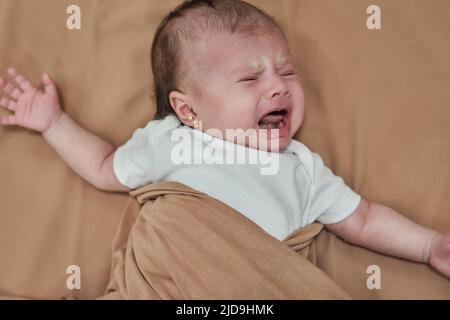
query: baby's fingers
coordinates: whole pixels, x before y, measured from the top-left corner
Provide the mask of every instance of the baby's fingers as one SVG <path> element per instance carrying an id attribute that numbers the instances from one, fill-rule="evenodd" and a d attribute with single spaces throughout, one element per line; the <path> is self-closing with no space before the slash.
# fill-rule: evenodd
<path id="1" fill-rule="evenodd" d="M 15 99 L 19 99 L 18 98 L 22 93 L 21 91 L 12 84 L 0 78 L 0 88 L 2 89 Z"/>
<path id="2" fill-rule="evenodd" d="M 14 79 L 24 91 L 31 87 L 32 86 L 28 80 L 22 75 L 17 72 L 14 68 L 10 68 L 9 67 L 8 72 Z"/>
<path id="3" fill-rule="evenodd" d="M 13 115 L 9 116 L 6 116 L 0 117 L 0 125 L 15 125 L 17 124 L 16 119 L 17 118 Z"/>
<path id="4" fill-rule="evenodd" d="M 16 109 L 16 102 L 13 100 L 9 99 L 5 97 L 1 97 L 0 100 L 0 106 L 6 107 L 8 109 L 12 111 L 15 111 Z"/>
<path id="5" fill-rule="evenodd" d="M 57 92 L 56 87 L 54 83 L 50 78 L 47 73 L 44 73 L 42 77 L 42 79 L 44 83 L 44 88 L 46 93 L 56 96 L 57 94 Z"/>

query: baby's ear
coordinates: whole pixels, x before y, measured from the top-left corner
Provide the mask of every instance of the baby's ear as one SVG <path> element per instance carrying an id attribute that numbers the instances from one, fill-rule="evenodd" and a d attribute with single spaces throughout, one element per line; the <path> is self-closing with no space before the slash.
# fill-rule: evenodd
<path id="1" fill-rule="evenodd" d="M 178 91 L 171 91 L 169 95 L 169 101 L 173 110 L 176 114 L 179 119 L 186 125 L 191 126 L 193 121 L 188 120 L 191 114 L 195 119 L 195 114 L 191 106 L 191 98 L 186 94 L 182 93 Z"/>

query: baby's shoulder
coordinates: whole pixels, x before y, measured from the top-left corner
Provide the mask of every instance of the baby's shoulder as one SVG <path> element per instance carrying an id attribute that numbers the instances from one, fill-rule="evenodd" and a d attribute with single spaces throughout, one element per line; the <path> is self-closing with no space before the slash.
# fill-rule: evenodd
<path id="1" fill-rule="evenodd" d="M 177 117 L 173 115 L 169 115 L 162 119 L 151 120 L 146 126 L 145 129 L 154 136 L 159 136 L 172 131 L 173 130 L 177 128 L 181 125 L 181 123 Z"/>
<path id="2" fill-rule="evenodd" d="M 125 143 L 131 146 L 146 145 L 154 145 L 156 142 L 158 145 L 162 137 L 170 136 L 170 132 L 179 127 L 181 123 L 176 116 L 169 115 L 162 119 L 151 120 L 143 127 L 137 128 L 133 133 L 130 139 Z M 162 140 L 162 144 L 166 143 Z"/>

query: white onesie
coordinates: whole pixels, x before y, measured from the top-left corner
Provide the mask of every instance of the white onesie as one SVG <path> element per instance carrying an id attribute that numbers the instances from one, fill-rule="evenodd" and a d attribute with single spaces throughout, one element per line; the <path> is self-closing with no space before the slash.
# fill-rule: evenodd
<path id="1" fill-rule="evenodd" d="M 158 181 L 177 181 L 219 200 L 246 216 L 275 238 L 282 240 L 297 229 L 315 221 L 326 224 L 339 222 L 351 214 L 361 201 L 361 197 L 345 184 L 342 178 L 333 174 L 324 164 L 320 156 L 312 152 L 304 145 L 296 140 L 292 140 L 287 149 L 279 154 L 279 168 L 276 175 L 261 175 L 261 163 L 231 164 L 176 164 L 173 160 L 173 151 L 183 143 L 189 143 L 187 139 L 175 141 L 172 135 L 174 129 L 184 129 L 199 143 L 205 147 L 215 146 L 217 152 L 223 152 L 231 147 L 244 151 L 267 154 L 266 152 L 250 148 L 217 138 L 182 124 L 176 116 L 170 115 L 161 120 L 152 120 L 143 128 L 138 128 L 128 142 L 117 149 L 113 162 L 114 172 L 121 183 L 133 189 Z M 194 149 L 192 157 L 203 149 Z"/>

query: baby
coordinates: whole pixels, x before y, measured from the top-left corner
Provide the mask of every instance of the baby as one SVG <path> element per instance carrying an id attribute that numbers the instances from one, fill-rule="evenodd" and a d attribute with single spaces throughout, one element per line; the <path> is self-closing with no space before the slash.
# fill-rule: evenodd
<path id="1" fill-rule="evenodd" d="M 429 264 L 444 275 L 450 278 L 450 234 L 444 235 L 416 224 L 384 205 L 368 201 L 356 193 L 326 167 L 318 154 L 312 152 L 303 144 L 292 138 L 302 123 L 304 112 L 304 94 L 287 41 L 281 28 L 270 16 L 250 4 L 237 0 L 196 0 L 184 2 L 168 15 L 159 26 L 152 44 L 151 59 L 157 108 L 157 115 L 145 127 L 137 129 L 130 140 L 116 150 L 113 145 L 88 132 L 77 124 L 61 109 L 55 84 L 45 72 L 42 77 L 45 90 L 39 90 L 13 68 L 9 68 L 8 72 L 18 85 L 0 79 L 0 86 L 10 97 L 0 98 L 0 105 L 12 111 L 13 115 L 0 117 L 0 124 L 22 126 L 42 133 L 43 137 L 80 176 L 101 190 L 126 192 L 156 181 L 177 181 L 203 192 L 223 202 L 249 218 L 278 240 L 282 240 L 297 229 L 315 221 L 323 223 L 329 231 L 351 243 L 386 254 Z M 227 155 L 234 150 L 260 156 L 276 155 L 280 165 L 275 174 L 263 175 L 259 170 L 262 164 L 220 162 L 218 155 Z M 192 158 L 200 156 L 204 161 L 178 161 L 176 156 L 180 146 Z M 192 144 L 209 148 L 212 153 L 199 153 Z"/>

